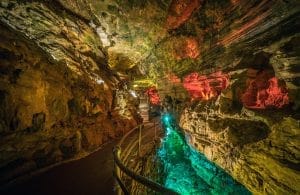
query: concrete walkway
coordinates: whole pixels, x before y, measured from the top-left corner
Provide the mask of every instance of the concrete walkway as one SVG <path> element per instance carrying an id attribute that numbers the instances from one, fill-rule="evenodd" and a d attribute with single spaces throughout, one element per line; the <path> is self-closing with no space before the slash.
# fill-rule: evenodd
<path id="1" fill-rule="evenodd" d="M 112 151 L 114 146 L 117 144 L 118 140 L 116 140 L 103 146 L 103 148 L 96 152 L 82 159 L 66 163 L 50 169 L 23 182 L 20 182 L 4 190 L 0 191 L 0 195 L 110 195 L 115 194 L 114 191 L 115 182 L 112 175 L 113 169 L 113 155 Z M 146 123 L 143 134 L 146 138 L 143 143 L 151 142 L 154 137 L 154 130 L 150 123 Z M 138 131 L 129 136 L 124 143 L 125 145 L 137 139 Z"/>
<path id="2" fill-rule="evenodd" d="M 113 147 L 118 141 L 114 141 L 114 142 L 107 144 L 100 150 L 82 159 L 57 166 L 45 172 L 19 184 L 17 184 L 9 188 L 4 191 L 0 191 L 0 194 L 5 195 L 5 194 L 10 195 L 110 195 L 114 194 L 113 187 L 114 189 L 114 180 L 112 175 L 113 167 L 113 157 L 112 153 Z"/>

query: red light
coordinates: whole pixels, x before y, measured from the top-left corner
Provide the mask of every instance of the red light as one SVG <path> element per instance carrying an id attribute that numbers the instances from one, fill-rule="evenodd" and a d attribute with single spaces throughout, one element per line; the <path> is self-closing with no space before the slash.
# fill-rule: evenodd
<path id="1" fill-rule="evenodd" d="M 188 75 L 184 78 L 183 86 L 189 93 L 192 99 L 208 100 L 215 97 L 219 95 L 223 89 L 226 89 L 229 85 L 229 75 L 225 74 L 220 71 L 218 71 L 207 76 L 205 75 L 199 75 L 199 74 L 195 72 Z"/>
<path id="2" fill-rule="evenodd" d="M 148 95 L 149 99 L 151 104 L 157 105 L 160 104 L 160 98 L 158 92 L 155 87 L 151 87 L 147 89 L 145 93 L 146 94 Z"/>
<path id="3" fill-rule="evenodd" d="M 277 108 L 281 108 L 289 103 L 288 93 L 286 88 L 284 87 L 286 86 L 279 86 L 279 84 L 278 79 L 265 71 L 260 72 L 262 73 L 258 73 L 254 79 L 249 79 L 247 83 L 248 83 L 247 88 L 245 92 L 242 96 L 242 102 L 245 107 L 255 109 L 263 109 L 273 107 Z"/>

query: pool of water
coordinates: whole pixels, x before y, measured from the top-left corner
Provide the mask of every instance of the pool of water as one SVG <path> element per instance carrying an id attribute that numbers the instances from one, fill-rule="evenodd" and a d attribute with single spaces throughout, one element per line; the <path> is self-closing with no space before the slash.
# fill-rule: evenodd
<path id="1" fill-rule="evenodd" d="M 162 115 L 162 122 L 165 132 L 165 136 L 160 147 L 157 151 L 157 157 L 161 165 L 160 175 L 162 175 L 162 181 L 166 187 L 172 189 L 177 192 L 184 195 L 193 194 L 197 195 L 204 194 L 215 194 L 246 195 L 251 194 L 245 187 L 237 182 L 228 174 L 222 169 L 210 161 L 202 154 L 187 144 L 173 117 L 169 114 Z"/>

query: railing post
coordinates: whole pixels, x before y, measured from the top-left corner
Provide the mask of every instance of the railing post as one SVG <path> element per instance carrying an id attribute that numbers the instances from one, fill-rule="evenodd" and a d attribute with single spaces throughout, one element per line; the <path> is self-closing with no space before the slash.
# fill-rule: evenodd
<path id="1" fill-rule="evenodd" d="M 138 155 L 140 158 L 141 150 L 141 135 L 142 125 L 140 125 L 139 128 L 139 132 L 138 145 Z"/>
<path id="2" fill-rule="evenodd" d="M 121 171 L 119 167 L 116 163 L 115 161 L 114 165 L 116 177 L 121 179 Z M 120 160 L 121 149 L 122 148 L 118 147 L 116 148 L 115 148 L 118 160 L 119 158 Z M 122 190 L 120 186 L 121 185 L 117 185 L 116 187 L 117 195 L 122 195 Z"/>

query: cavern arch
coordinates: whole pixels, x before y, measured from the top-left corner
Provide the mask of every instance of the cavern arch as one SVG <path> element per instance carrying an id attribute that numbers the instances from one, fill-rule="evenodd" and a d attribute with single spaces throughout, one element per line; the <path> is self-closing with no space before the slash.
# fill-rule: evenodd
<path id="1" fill-rule="evenodd" d="M 200 0 L 51 0 L 1 0 L 0 7 L 0 182 L 3 186 L 23 176 L 72 159 L 78 159 L 94 152 L 111 141 L 121 137 L 132 128 L 143 122 L 139 108 L 139 99 L 135 95 L 148 96 L 150 114 L 157 115 L 164 112 L 170 112 L 175 116 L 188 145 L 204 155 L 254 194 L 300 194 L 299 158 L 300 82 L 299 48 L 300 4 L 297 0 L 220 0 L 216 1 Z"/>

